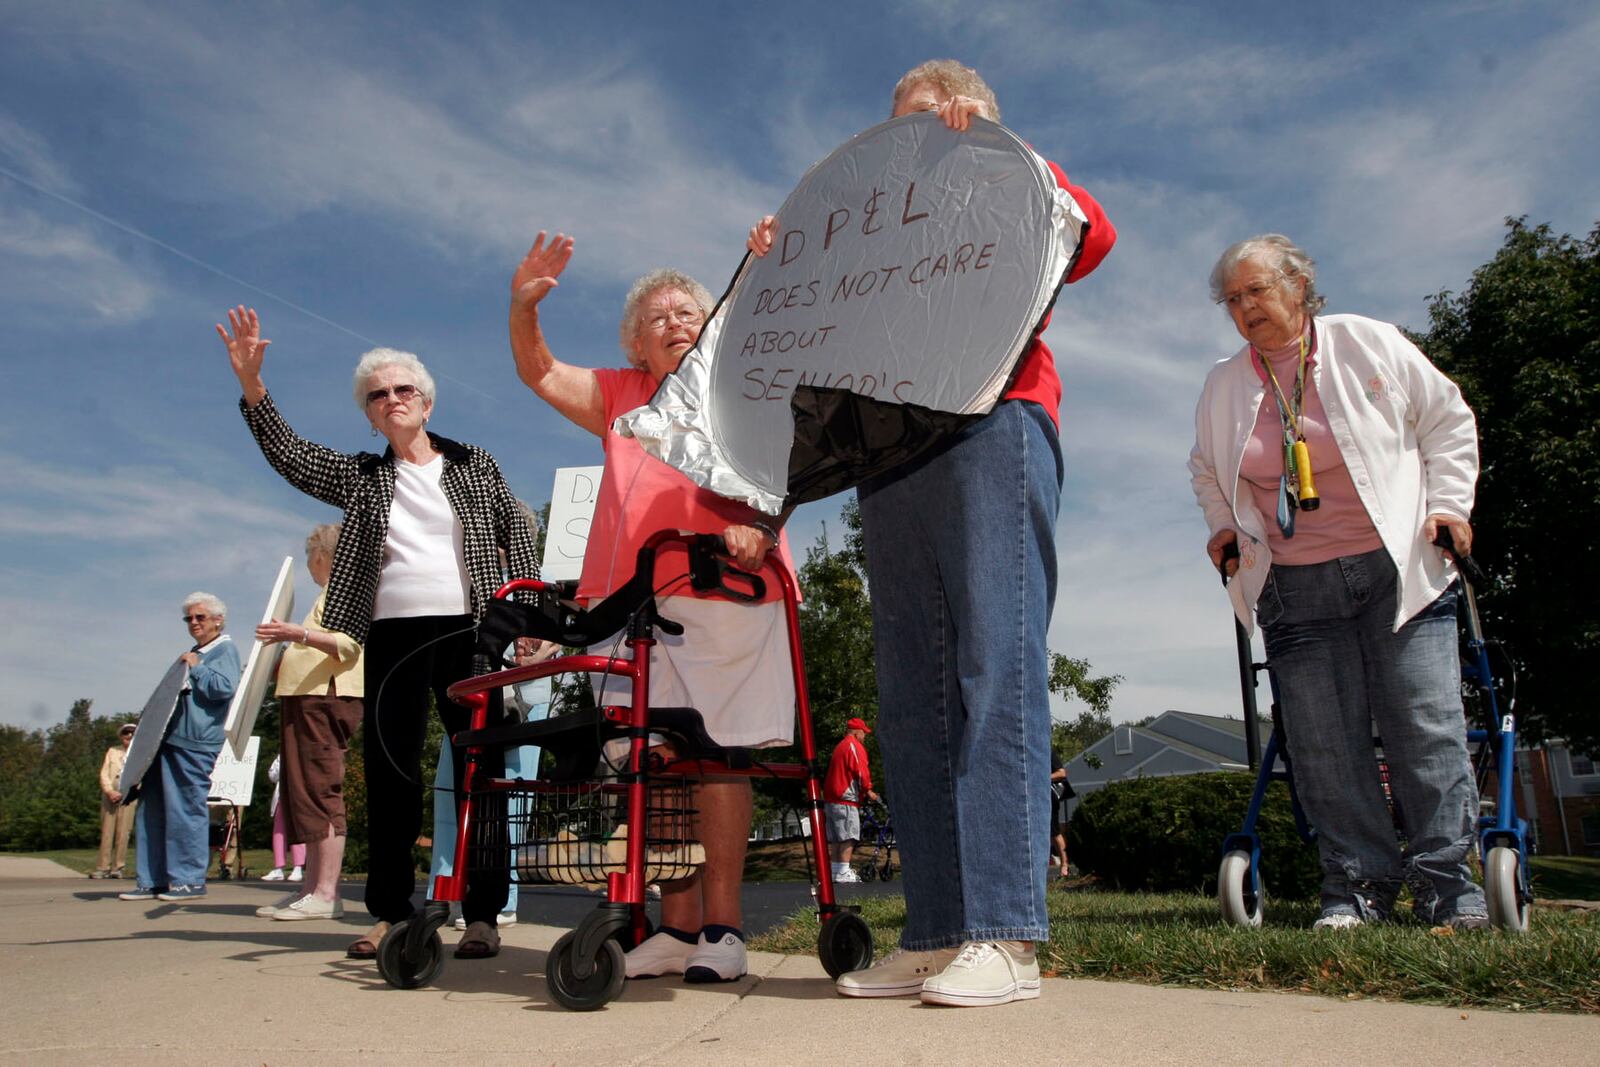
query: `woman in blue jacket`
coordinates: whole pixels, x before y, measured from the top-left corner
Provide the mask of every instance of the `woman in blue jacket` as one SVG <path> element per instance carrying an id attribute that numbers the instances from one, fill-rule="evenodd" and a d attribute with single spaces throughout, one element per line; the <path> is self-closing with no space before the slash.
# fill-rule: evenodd
<path id="1" fill-rule="evenodd" d="M 228 708 L 240 678 L 241 662 L 235 645 L 223 631 L 226 613 L 225 603 L 210 593 L 194 592 L 183 601 L 183 619 L 195 644 L 180 657 L 188 666 L 188 678 L 156 758 L 140 783 L 140 803 L 136 819 L 136 889 L 119 895 L 122 899 L 180 901 L 204 896 L 208 859 L 208 798 L 211 775 L 224 740 L 224 725 Z"/>

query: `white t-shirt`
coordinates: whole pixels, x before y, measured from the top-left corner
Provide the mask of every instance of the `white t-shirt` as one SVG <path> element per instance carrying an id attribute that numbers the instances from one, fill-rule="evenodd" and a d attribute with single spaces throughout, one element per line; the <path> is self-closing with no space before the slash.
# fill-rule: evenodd
<path id="1" fill-rule="evenodd" d="M 466 614 L 470 612 L 470 586 L 464 563 L 464 532 L 441 487 L 444 458 L 436 455 L 431 462 L 421 465 L 395 460 L 395 485 L 373 614 L 373 619 Z"/>

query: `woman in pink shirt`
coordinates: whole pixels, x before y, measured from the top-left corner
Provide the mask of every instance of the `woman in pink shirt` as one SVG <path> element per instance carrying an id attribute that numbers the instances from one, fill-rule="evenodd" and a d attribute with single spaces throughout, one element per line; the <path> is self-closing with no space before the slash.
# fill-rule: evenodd
<path id="1" fill-rule="evenodd" d="M 1488 927 L 1485 898 L 1465 866 L 1473 842 L 1478 797 L 1466 749 L 1457 652 L 1455 574 L 1433 542 L 1437 531 L 1448 530 L 1458 553 L 1471 550 L 1470 517 L 1477 466 L 1475 421 L 1456 387 L 1394 326 L 1356 315 L 1324 315 L 1312 259 L 1283 235 L 1267 234 L 1238 243 L 1224 253 L 1211 275 L 1212 296 L 1226 307 L 1246 345 L 1210 371 L 1196 412 L 1196 441 L 1189 464 L 1196 499 L 1207 517 L 1210 560 L 1233 576 L 1229 591 L 1242 624 L 1260 623 L 1278 694 L 1298 796 L 1317 831 L 1323 878 L 1318 928 L 1342 929 L 1388 918 L 1403 879 L 1420 891 L 1413 910 L 1434 923 L 1467 930 Z M 1381 736 L 1408 848 L 1401 855 L 1372 747 L 1374 726 Z"/>
<path id="2" fill-rule="evenodd" d="M 559 235 L 548 241 L 542 232 L 513 277 L 509 329 L 519 378 L 561 414 L 603 440 L 606 461 L 578 591 L 581 599 L 603 598 L 631 577 L 639 544 L 661 528 L 721 534 L 735 563 L 747 570 L 758 569 L 780 540 L 752 508 L 704 490 L 612 429 L 617 417 L 646 403 L 695 343 L 712 306 L 711 296 L 697 281 L 675 270 L 657 270 L 636 281 L 625 302 L 619 336 L 630 367 L 594 370 L 557 361 L 546 344 L 539 325 L 540 305 L 573 255 L 573 239 Z M 651 654 L 651 704 L 694 707 L 702 714 L 708 735 L 725 747 L 763 747 L 788 743 L 792 738 L 794 699 L 785 622 L 775 582 L 761 605 L 743 605 L 688 589 L 687 564 L 679 545 L 658 555 L 657 582 L 682 574 L 685 582 L 661 590 L 662 613 L 685 627 L 682 637 L 659 635 Z M 696 832 L 705 848 L 706 862 L 692 878 L 663 885 L 662 928 L 627 955 L 626 975 L 634 979 L 681 972 L 687 981 L 730 981 L 747 973 L 739 895 L 753 802 L 748 778 L 707 779 L 696 786 Z M 625 702 L 627 693 L 604 693 L 606 703 Z"/>

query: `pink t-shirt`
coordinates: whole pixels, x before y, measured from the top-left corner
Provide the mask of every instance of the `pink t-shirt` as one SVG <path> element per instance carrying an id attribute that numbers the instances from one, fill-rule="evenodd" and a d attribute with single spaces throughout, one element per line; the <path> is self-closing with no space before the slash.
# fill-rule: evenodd
<path id="1" fill-rule="evenodd" d="M 662 529 L 721 534 L 728 525 L 772 520 L 749 506 L 696 486 L 687 476 L 644 452 L 636 439 L 618 435 L 613 427 L 616 418 L 648 402 L 659 384 L 645 371 L 631 368 L 594 371 L 605 404 L 605 465 L 587 544 L 578 593 L 581 599 L 607 596 L 633 576 L 638 549 L 649 536 Z M 657 554 L 656 587 L 688 572 L 687 554 L 680 545 L 670 545 Z M 695 593 L 684 580 L 657 595 L 717 596 Z M 784 564 L 794 571 L 786 537 L 781 533 L 777 550 Z M 781 589 L 769 577 L 764 601 L 781 600 Z"/>
<path id="2" fill-rule="evenodd" d="M 1267 518 L 1267 540 L 1274 564 L 1307 565 L 1382 548 L 1382 541 L 1361 500 L 1331 430 L 1312 375 L 1316 354 L 1307 359 L 1303 430 L 1310 454 L 1314 482 L 1321 504 L 1315 511 L 1296 510 L 1293 538 L 1285 538 L 1276 521 L 1279 496 L 1279 479 L 1284 470 L 1283 427 L 1270 379 L 1257 357 L 1264 355 L 1291 403 L 1299 364 L 1299 342 L 1283 349 L 1253 354 L 1252 362 L 1267 385 L 1250 440 L 1246 443 L 1240 474 L 1261 514 Z"/>

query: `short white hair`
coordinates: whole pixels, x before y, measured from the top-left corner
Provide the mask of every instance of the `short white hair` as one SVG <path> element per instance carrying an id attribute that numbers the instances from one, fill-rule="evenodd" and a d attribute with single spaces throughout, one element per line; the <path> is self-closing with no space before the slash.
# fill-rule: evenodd
<path id="1" fill-rule="evenodd" d="M 181 607 L 185 614 L 192 605 L 202 607 L 208 614 L 225 621 L 227 614 L 226 605 L 220 598 L 208 592 L 198 591 L 191 593 L 184 598 Z"/>
<path id="2" fill-rule="evenodd" d="M 634 282 L 625 299 L 619 330 L 619 343 L 631 366 L 641 366 L 633 346 L 641 325 L 639 318 L 643 301 L 658 291 L 671 290 L 680 292 L 691 299 L 700 309 L 703 317 L 709 317 L 714 301 L 707 288 L 686 273 L 670 268 L 659 268 L 648 273 Z"/>
<path id="3" fill-rule="evenodd" d="M 372 374 L 387 366 L 401 366 L 411 371 L 420 392 L 430 403 L 435 399 L 436 390 L 434 380 L 418 357 L 410 352 L 384 347 L 369 350 L 361 356 L 353 376 L 353 393 L 358 408 L 365 412 L 367 405 L 368 380 Z"/>
<path id="4" fill-rule="evenodd" d="M 1224 289 L 1239 265 L 1248 260 L 1259 260 L 1268 268 L 1287 278 L 1305 278 L 1303 309 L 1307 315 L 1314 315 L 1324 308 L 1327 301 L 1316 289 L 1316 265 L 1310 256 L 1285 235 L 1269 233 L 1252 237 L 1231 246 L 1223 253 L 1213 268 L 1209 280 L 1212 299 L 1220 303 L 1224 298 Z"/>

